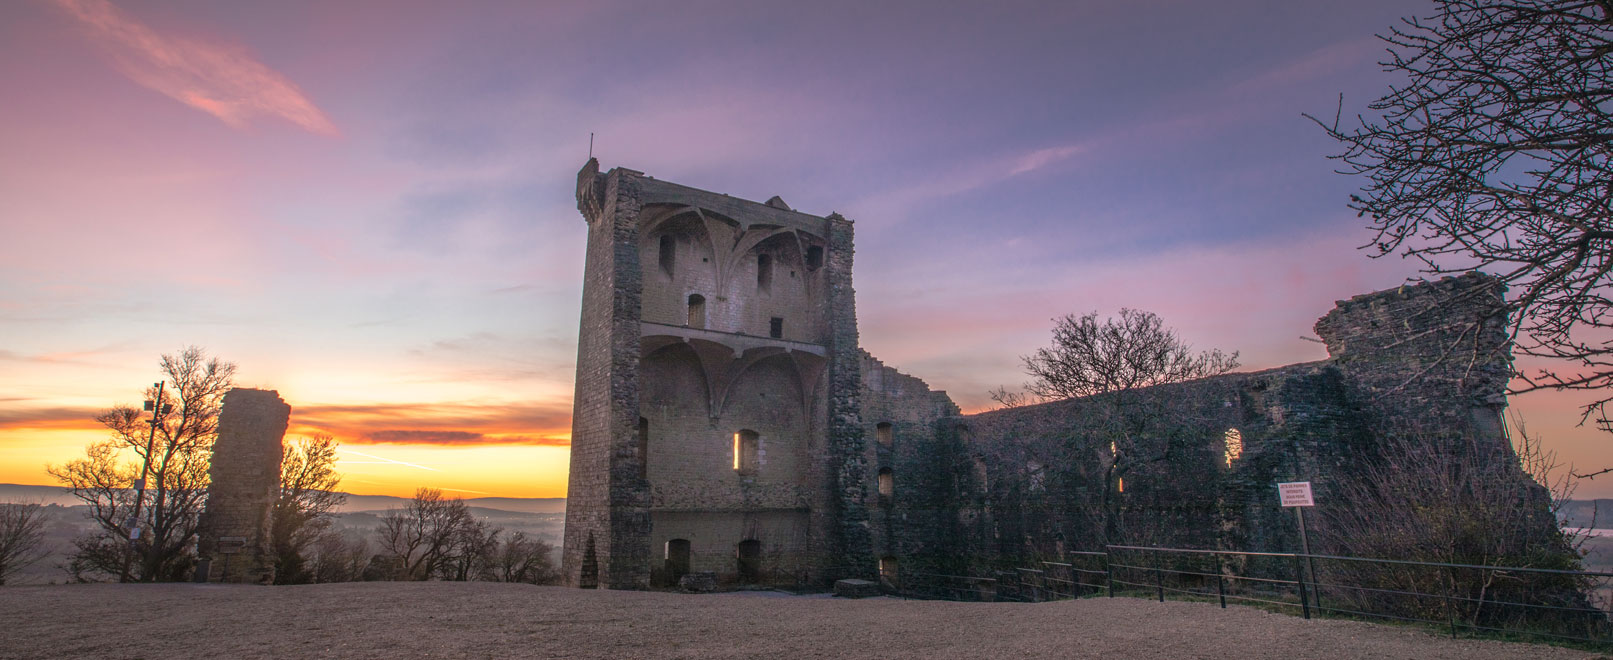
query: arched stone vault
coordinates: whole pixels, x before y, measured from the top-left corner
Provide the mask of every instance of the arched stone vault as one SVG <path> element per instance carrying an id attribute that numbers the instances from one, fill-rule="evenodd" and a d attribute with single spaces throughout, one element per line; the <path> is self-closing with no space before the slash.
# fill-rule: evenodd
<path id="1" fill-rule="evenodd" d="M 734 273 L 738 271 L 741 263 L 758 246 L 777 236 L 789 236 L 794 248 L 793 256 L 801 262 L 809 246 L 822 246 L 826 244 L 825 238 L 803 229 L 766 222 L 736 220 L 720 213 L 697 206 L 662 204 L 645 206 L 640 216 L 640 235 L 645 242 L 672 221 L 689 217 L 697 218 L 704 233 L 703 237 L 713 249 L 717 285 L 716 296 L 725 297 L 729 295 Z"/>
<path id="2" fill-rule="evenodd" d="M 827 360 L 819 347 L 777 340 L 648 323 L 659 327 L 661 334 L 647 334 L 641 338 L 641 357 L 646 359 L 673 346 L 687 346 L 697 358 L 706 388 L 707 411 L 714 423 L 721 416 L 733 385 L 741 380 L 746 371 L 764 360 L 781 357 L 787 359 L 798 386 L 797 397 L 803 415 L 810 414 L 814 397 L 818 391 L 820 378 L 827 366 Z M 672 334 L 665 331 L 684 331 Z"/>

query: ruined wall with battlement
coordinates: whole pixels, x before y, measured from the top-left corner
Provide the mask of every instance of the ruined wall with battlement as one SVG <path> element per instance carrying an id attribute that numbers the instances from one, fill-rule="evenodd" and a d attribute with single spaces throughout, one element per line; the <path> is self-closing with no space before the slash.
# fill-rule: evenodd
<path id="1" fill-rule="evenodd" d="M 593 159 L 578 173 L 577 204 L 589 226 L 563 564 L 567 585 L 636 588 L 673 585 L 688 572 L 710 572 L 726 583 L 815 583 L 907 569 L 982 570 L 1000 561 L 1053 557 L 1114 542 L 1250 550 L 1292 550 L 1294 523 L 1276 504 L 1275 483 L 1310 480 L 1325 503 L 1342 479 L 1377 461 L 1396 460 L 1382 451 L 1382 438 L 1415 435 L 1419 442 L 1481 447 L 1487 461 L 1515 461 L 1501 424 L 1510 360 L 1500 283 L 1480 273 L 1377 292 L 1342 302 L 1315 326 L 1330 352 L 1329 360 L 967 416 L 944 394 L 859 349 L 853 284 L 853 225 L 839 215 L 816 216 L 792 210 L 777 196 L 763 204 L 674 184 L 622 167 L 602 173 Z"/>

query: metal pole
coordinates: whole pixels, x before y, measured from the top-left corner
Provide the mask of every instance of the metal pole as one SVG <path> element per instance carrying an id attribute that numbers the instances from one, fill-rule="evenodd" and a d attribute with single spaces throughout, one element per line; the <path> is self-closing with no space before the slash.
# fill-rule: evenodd
<path id="1" fill-rule="evenodd" d="M 1295 507 L 1299 528 L 1302 551 L 1306 557 L 1305 562 L 1316 601 L 1319 607 L 1320 599 L 1320 588 L 1309 546 L 1305 520 L 1302 512 L 1306 507 Z"/>
<path id="2" fill-rule="evenodd" d="M 163 397 L 164 381 L 160 381 L 156 384 L 157 390 L 152 406 L 152 419 L 148 422 L 150 426 L 140 479 L 135 483 L 136 497 L 133 513 L 130 520 L 129 542 L 120 574 L 120 582 L 129 582 L 131 565 L 139 535 L 139 531 L 145 486 L 148 477 L 151 455 L 154 450 L 154 435 L 163 412 Z"/>
<path id="3" fill-rule="evenodd" d="M 1157 598 L 1159 602 L 1164 603 L 1164 595 L 1162 573 L 1160 565 L 1161 560 L 1158 551 L 1155 551 L 1154 564 L 1154 571 L 1156 579 Z"/>
<path id="4" fill-rule="evenodd" d="M 1224 577 L 1222 563 L 1219 553 L 1214 555 L 1216 571 L 1217 587 L 1219 602 L 1222 609 L 1226 609 L 1226 600 L 1224 584 Z"/>
<path id="5" fill-rule="evenodd" d="M 1112 574 L 1111 557 L 1110 549 L 1107 547 L 1105 548 L 1104 559 L 1105 577 L 1107 585 L 1107 596 L 1113 598 L 1115 594 L 1114 591 L 1114 583 Z"/>
<path id="6" fill-rule="evenodd" d="M 1303 618 L 1310 619 L 1310 609 L 1306 592 L 1303 565 L 1300 559 L 1300 555 L 1293 555 L 1296 577 L 1296 582 L 1298 594 L 1302 609 Z"/>

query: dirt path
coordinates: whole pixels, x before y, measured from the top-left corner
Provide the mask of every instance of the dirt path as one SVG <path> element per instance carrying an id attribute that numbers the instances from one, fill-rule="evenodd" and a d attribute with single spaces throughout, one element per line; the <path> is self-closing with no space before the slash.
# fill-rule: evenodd
<path id="1" fill-rule="evenodd" d="M 190 584 L 11 587 L 0 589 L 0 658 L 142 658 L 149 660 L 188 658 L 316 658 L 834 657 L 998 658 L 1014 656 L 1124 658 L 1415 658 L 1463 660 L 1606 657 L 1548 646 L 1451 639 L 1418 631 L 1364 623 L 1303 619 L 1240 607 L 1221 610 L 1212 605 L 1127 599 L 1095 599 L 1035 604 L 865 600 L 783 596 L 760 592 L 708 595 L 573 590 L 492 583 L 355 583 L 276 588 Z"/>

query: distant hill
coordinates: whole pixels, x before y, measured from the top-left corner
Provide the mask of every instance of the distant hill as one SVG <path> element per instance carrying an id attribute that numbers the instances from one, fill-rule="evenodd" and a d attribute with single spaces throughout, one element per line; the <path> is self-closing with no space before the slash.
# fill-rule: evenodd
<path id="1" fill-rule="evenodd" d="M 519 498 L 487 497 L 464 500 L 469 506 L 504 511 L 540 514 L 565 512 L 565 498 Z M 82 504 L 80 500 L 68 494 L 65 489 L 57 486 L 0 484 L 0 501 L 14 501 L 71 506 Z M 391 496 L 347 494 L 346 504 L 339 510 L 343 513 L 370 511 L 382 511 L 393 508 L 402 508 L 409 499 Z"/>
<path id="2" fill-rule="evenodd" d="M 36 503 L 44 505 L 55 504 L 61 506 L 71 506 L 83 504 L 81 500 L 71 496 L 65 488 L 53 486 L 6 484 L 0 484 L 0 502 L 13 502 Z"/>
<path id="3" fill-rule="evenodd" d="M 1558 517 L 1568 527 L 1586 527 L 1604 529 L 1613 529 L 1613 499 L 1597 499 L 1593 500 L 1570 500 L 1564 503 L 1558 513 Z"/>
<path id="4" fill-rule="evenodd" d="M 467 505 L 474 508 L 493 509 L 504 511 L 537 514 L 563 513 L 565 509 L 565 498 L 513 498 L 487 497 L 485 498 L 468 498 L 464 500 Z M 348 494 L 345 504 L 340 508 L 340 512 L 346 513 L 357 512 L 375 512 L 403 508 L 410 498 L 389 496 Z"/>

